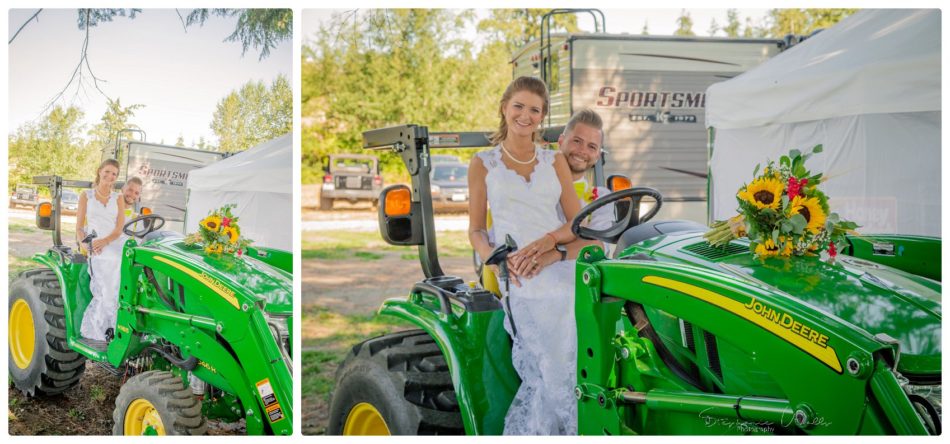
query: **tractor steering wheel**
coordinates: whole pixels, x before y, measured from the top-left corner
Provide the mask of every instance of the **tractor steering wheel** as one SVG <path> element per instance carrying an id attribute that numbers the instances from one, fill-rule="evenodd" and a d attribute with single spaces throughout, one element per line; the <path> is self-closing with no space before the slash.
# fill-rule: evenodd
<path id="1" fill-rule="evenodd" d="M 645 187 L 636 187 L 610 193 L 592 202 L 580 210 L 572 222 L 571 230 L 575 235 L 585 239 L 601 241 L 615 245 L 625 231 L 654 217 L 661 207 L 663 198 L 659 191 Z M 580 224 L 598 209 L 608 204 L 620 201 L 624 199 L 628 199 L 625 212 L 621 206 L 617 204 L 615 211 L 621 211 L 625 214 L 615 215 L 615 224 L 603 230 L 597 230 L 582 226 Z M 640 202 L 643 197 L 653 197 L 656 201 L 656 205 L 646 214 L 640 217 L 639 210 Z"/>
<path id="2" fill-rule="evenodd" d="M 156 214 L 149 214 L 136 217 L 128 222 L 123 226 L 123 232 L 127 235 L 142 238 L 148 234 L 163 227 L 165 223 L 165 219 L 163 217 Z M 138 222 L 143 222 L 143 228 L 137 231 L 133 231 L 131 228 Z"/>

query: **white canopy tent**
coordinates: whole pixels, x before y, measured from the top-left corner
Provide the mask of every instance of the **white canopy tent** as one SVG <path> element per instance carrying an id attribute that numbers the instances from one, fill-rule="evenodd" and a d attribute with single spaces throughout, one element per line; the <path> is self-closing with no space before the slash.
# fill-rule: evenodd
<path id="1" fill-rule="evenodd" d="M 227 204 L 235 204 L 234 214 L 239 218 L 242 235 L 253 240 L 253 245 L 292 251 L 293 212 L 292 207 L 293 154 L 291 134 L 286 134 L 203 168 L 190 171 L 187 183 L 188 195 L 185 222 L 185 233 L 197 232 L 199 222 L 211 211 Z"/>
<path id="2" fill-rule="evenodd" d="M 863 10 L 737 77 L 711 86 L 707 91 L 706 123 L 712 128 L 709 213 L 713 220 L 721 220 L 736 214 L 736 193 L 742 185 L 751 181 L 755 165 L 775 160 L 793 148 L 804 152 L 821 143 L 825 151 L 810 158 L 805 166 L 812 171 L 823 171 L 829 180 L 822 185 L 833 211 L 861 225 L 861 233 L 895 233 L 940 236 L 941 206 L 940 161 L 941 139 L 941 11 L 931 10 Z"/>

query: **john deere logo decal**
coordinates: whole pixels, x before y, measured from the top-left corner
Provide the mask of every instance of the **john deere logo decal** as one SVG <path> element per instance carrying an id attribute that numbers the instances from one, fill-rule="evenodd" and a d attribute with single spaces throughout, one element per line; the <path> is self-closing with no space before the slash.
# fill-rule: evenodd
<path id="1" fill-rule="evenodd" d="M 842 373 L 842 368 L 835 349 L 827 345 L 829 338 L 810 327 L 803 324 L 787 313 L 777 311 L 754 298 L 746 304 L 697 286 L 666 278 L 655 276 L 646 276 L 641 280 L 646 283 L 670 289 L 688 296 L 704 301 L 734 314 L 766 330 L 798 348 L 833 369 L 838 373 Z"/>
<path id="2" fill-rule="evenodd" d="M 199 273 L 182 265 L 160 256 L 155 256 L 154 259 L 167 264 L 181 271 L 205 285 L 224 299 L 230 304 L 236 308 L 241 308 L 233 292 L 224 285 L 211 277 L 203 273 Z"/>

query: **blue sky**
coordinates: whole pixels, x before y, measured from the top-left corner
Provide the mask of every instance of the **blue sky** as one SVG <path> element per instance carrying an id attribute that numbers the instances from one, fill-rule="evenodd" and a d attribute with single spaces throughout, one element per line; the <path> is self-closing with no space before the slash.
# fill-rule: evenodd
<path id="1" fill-rule="evenodd" d="M 233 30 L 237 18 L 210 17 L 203 27 L 192 26 L 185 32 L 175 9 L 145 9 L 132 20 L 120 17 L 91 29 L 88 59 L 96 76 L 104 81 L 99 87 L 111 97 L 121 99 L 122 105 L 143 104 L 144 108 L 137 110 L 134 119 L 147 133 L 149 141 L 172 143 L 181 135 L 188 145 L 202 137 L 211 142 L 217 140 L 209 126 L 217 101 L 250 80 L 262 80 L 268 84 L 281 73 L 293 82 L 292 40 L 283 41 L 265 60 L 258 61 L 258 52 L 251 48 L 242 58 L 240 42 L 223 42 Z M 77 26 L 76 9 L 43 9 L 37 21 L 29 24 L 8 47 L 9 72 L 8 130 L 12 133 L 21 125 L 38 118 L 44 107 L 67 83 L 80 57 L 84 34 Z M 97 122 L 105 110 L 106 99 L 89 84 L 78 94 L 75 83 L 57 104 L 81 107 L 90 126 Z M 36 9 L 14 9 L 8 15 L 8 40 Z M 181 9 L 182 15 L 186 16 L 190 9 Z"/>

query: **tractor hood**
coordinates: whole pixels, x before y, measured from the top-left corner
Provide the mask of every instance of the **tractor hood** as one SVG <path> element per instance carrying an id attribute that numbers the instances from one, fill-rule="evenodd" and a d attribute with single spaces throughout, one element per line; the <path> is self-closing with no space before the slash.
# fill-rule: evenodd
<path id="1" fill-rule="evenodd" d="M 205 254 L 202 248 L 197 246 L 186 246 L 180 238 L 148 242 L 138 249 L 158 250 L 178 264 L 188 267 L 232 288 L 235 292 L 260 301 L 263 305 L 266 312 L 274 314 L 292 314 L 292 300 L 293 288 L 292 275 L 247 255 L 240 257 L 225 255 L 213 255 Z"/>
<path id="2" fill-rule="evenodd" d="M 941 283 L 872 262 L 839 254 L 833 262 L 826 257 L 795 257 L 787 259 L 773 258 L 762 261 L 754 259 L 749 252 L 747 242 L 734 240 L 726 251 L 708 247 L 700 235 L 691 235 L 659 237 L 640 244 L 649 248 L 649 253 L 661 261 L 682 262 L 723 272 L 742 279 L 759 287 L 763 286 L 851 324 L 872 336 L 884 333 L 900 342 L 899 370 L 911 374 L 932 374 L 941 372 Z"/>

